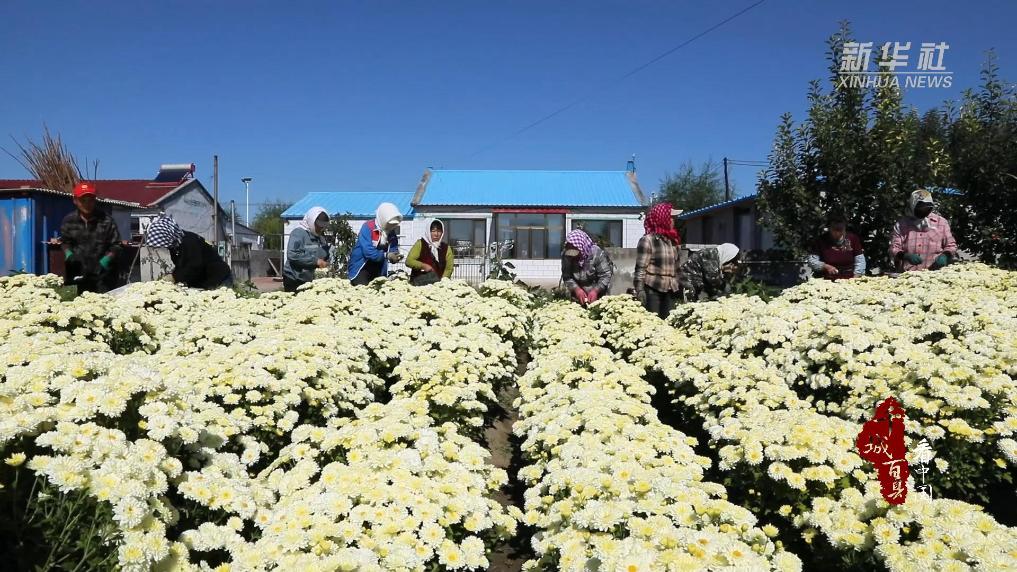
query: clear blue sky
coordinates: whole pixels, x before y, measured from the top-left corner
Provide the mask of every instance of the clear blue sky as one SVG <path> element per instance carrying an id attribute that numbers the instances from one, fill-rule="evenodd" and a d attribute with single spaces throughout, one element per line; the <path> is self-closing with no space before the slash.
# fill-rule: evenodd
<path id="1" fill-rule="evenodd" d="M 59 133 L 78 156 L 101 159 L 100 178 L 150 178 L 162 162 L 195 162 L 201 179 L 211 190 L 212 154 L 219 153 L 221 198 L 243 200 L 241 176 L 254 176 L 251 203 L 280 198 L 294 201 L 308 191 L 413 190 L 425 167 L 620 170 L 633 152 L 645 190 L 655 190 L 661 177 L 687 160 L 766 159 L 780 114 L 789 111 L 802 118 L 808 81 L 826 76 L 825 39 L 847 18 L 860 41 L 898 41 L 950 43 L 944 63 L 954 74 L 954 88 L 908 91 L 907 101 L 923 110 L 976 85 L 986 49 L 996 48 L 1003 78 L 1017 81 L 1017 5 L 1011 1 L 846 2 L 771 0 L 626 80 L 616 78 L 753 3 L 624 0 L 506 1 L 211 1 L 5 0 L 0 7 L 0 59 L 4 88 L 0 103 L 0 135 L 10 149 L 9 135 L 38 137 L 44 123 Z M 587 100 L 515 138 L 476 152 L 580 97 Z M 756 171 L 748 167 L 735 167 L 731 173 L 740 195 L 754 190 Z M 0 179 L 25 176 L 21 166 L 0 153 Z"/>

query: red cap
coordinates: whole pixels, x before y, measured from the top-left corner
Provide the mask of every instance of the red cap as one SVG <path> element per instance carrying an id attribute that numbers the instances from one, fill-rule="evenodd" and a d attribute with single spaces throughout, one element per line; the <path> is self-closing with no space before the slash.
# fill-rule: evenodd
<path id="1" fill-rule="evenodd" d="M 94 185 L 87 183 L 83 182 L 76 185 L 74 189 L 74 197 L 81 197 L 87 195 L 91 195 L 95 197 L 96 193 Z"/>

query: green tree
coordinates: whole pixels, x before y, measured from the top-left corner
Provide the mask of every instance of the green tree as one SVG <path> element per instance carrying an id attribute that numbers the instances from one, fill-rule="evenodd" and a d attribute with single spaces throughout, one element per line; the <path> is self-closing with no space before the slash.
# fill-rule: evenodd
<path id="1" fill-rule="evenodd" d="M 293 204 L 281 201 L 273 201 L 261 205 L 250 226 L 265 237 L 265 248 L 268 250 L 281 250 L 283 243 L 284 224 L 281 217 L 282 213 Z"/>
<path id="2" fill-rule="evenodd" d="M 719 165 L 708 159 L 698 170 L 691 162 L 684 163 L 677 172 L 668 175 L 661 181 L 659 190 L 655 197 L 655 202 L 665 201 L 671 203 L 674 208 L 689 211 L 713 205 L 722 202 L 725 196 L 723 178 Z"/>
<path id="3" fill-rule="evenodd" d="M 983 261 L 1010 268 L 1017 267 L 1017 175 L 1017 95 L 1013 85 L 1007 85 L 999 79 L 995 56 L 991 54 L 982 72 L 982 83 L 978 91 L 966 90 L 959 110 L 950 121 L 948 146 L 951 159 L 952 184 L 959 191 L 958 195 L 945 197 L 944 201 L 954 233 L 963 249 L 976 255 Z"/>
<path id="4" fill-rule="evenodd" d="M 803 254 L 812 238 L 820 233 L 829 214 L 838 213 L 848 218 L 850 228 L 859 235 L 871 266 L 887 268 L 889 235 L 894 223 L 900 216 L 909 193 L 917 188 L 945 186 L 949 172 L 941 119 L 933 114 L 921 118 L 914 109 L 904 109 L 900 88 L 890 74 L 881 74 L 873 86 L 841 81 L 840 70 L 844 44 L 852 40 L 848 23 L 842 23 L 841 29 L 827 42 L 831 88 L 826 92 L 819 81 L 811 81 L 808 97 L 810 105 L 804 122 L 796 126 L 790 114 L 782 115 L 767 168 L 761 175 L 758 186 L 760 207 L 764 223 L 773 230 L 778 242 L 796 254 Z"/>

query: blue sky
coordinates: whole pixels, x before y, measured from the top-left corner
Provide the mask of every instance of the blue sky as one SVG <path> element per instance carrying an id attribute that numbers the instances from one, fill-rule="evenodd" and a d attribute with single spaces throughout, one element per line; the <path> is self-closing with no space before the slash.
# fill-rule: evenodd
<path id="1" fill-rule="evenodd" d="M 789 111 L 802 118 L 808 80 L 826 77 L 825 39 L 847 18 L 860 41 L 900 41 L 949 43 L 944 63 L 954 74 L 954 88 L 909 91 L 905 100 L 921 109 L 961 96 L 962 89 L 976 86 L 986 50 L 995 48 L 1003 78 L 1017 81 L 1016 3 L 1006 1 L 962 3 L 942 1 L 880 3 L 770 0 L 624 81 L 618 77 L 753 3 L 624 0 L 479 2 L 466 0 L 406 1 L 94 1 L 6 0 L 0 7 L 6 31 L 0 37 L 0 68 L 5 84 L 0 104 L 0 136 L 9 150 L 10 135 L 38 137 L 44 123 L 59 133 L 78 156 L 101 159 L 99 178 L 150 178 L 162 162 L 195 162 L 201 179 L 211 190 L 212 154 L 219 153 L 221 198 L 243 200 L 242 176 L 253 176 L 251 203 L 296 199 L 309 191 L 413 190 L 425 167 L 620 170 L 634 152 L 643 188 L 655 191 L 661 178 L 687 160 L 766 159 L 780 114 Z M 517 137 L 492 146 L 514 131 L 581 97 L 583 102 Z M 735 166 L 730 173 L 740 195 L 754 190 L 756 169 Z M 22 167 L 0 153 L 0 178 L 23 177 Z"/>

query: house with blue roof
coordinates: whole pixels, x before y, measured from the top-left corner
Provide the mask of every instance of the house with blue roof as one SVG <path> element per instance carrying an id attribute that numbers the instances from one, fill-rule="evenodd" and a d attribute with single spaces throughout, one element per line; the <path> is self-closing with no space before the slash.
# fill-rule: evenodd
<path id="1" fill-rule="evenodd" d="M 649 199 L 639 185 L 634 162 L 630 160 L 626 169 L 613 171 L 491 170 L 460 170 L 426 169 L 414 192 L 368 193 L 345 192 L 310 193 L 284 213 L 286 234 L 300 222 L 304 212 L 312 206 L 321 206 L 333 214 L 353 213 L 356 231 L 362 222 L 372 218 L 379 202 L 393 202 L 407 217 L 400 230 L 400 247 L 405 253 L 423 233 L 428 219 L 439 218 L 445 223 L 448 243 L 454 248 L 458 262 L 455 276 L 469 278 L 483 276 L 487 268 L 478 268 L 491 242 L 512 242 L 506 258 L 513 263 L 519 279 L 530 285 L 556 285 L 560 277 L 560 257 L 565 235 L 571 229 L 582 228 L 606 247 L 634 248 L 643 233 L 641 217 Z"/>

